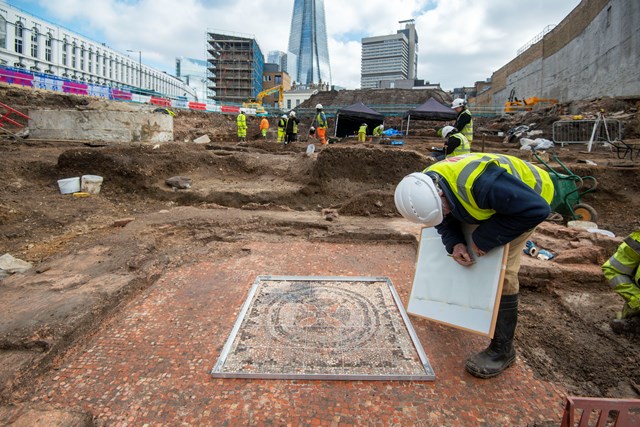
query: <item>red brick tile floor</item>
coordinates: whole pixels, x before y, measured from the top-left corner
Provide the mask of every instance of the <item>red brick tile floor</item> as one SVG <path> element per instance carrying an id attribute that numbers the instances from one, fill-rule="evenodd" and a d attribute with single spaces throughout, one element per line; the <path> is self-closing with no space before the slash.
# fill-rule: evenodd
<path id="1" fill-rule="evenodd" d="M 464 372 L 464 359 L 485 347 L 487 339 L 470 333 L 409 316 L 436 374 L 435 382 L 213 379 L 208 372 L 214 365 L 257 275 L 351 276 L 388 276 L 406 305 L 411 288 L 416 250 L 409 244 L 358 244 L 245 242 L 226 244 L 240 254 L 222 261 L 202 262 L 170 272 L 125 307 L 81 347 L 76 349 L 43 382 L 31 400 L 67 407 L 80 407 L 93 413 L 100 423 L 108 425 L 165 426 L 195 425 L 256 426 L 318 425 L 337 426 L 355 425 L 398 426 L 532 426 L 537 422 L 560 419 L 564 393 L 561 388 L 536 378 L 520 358 L 501 376 L 488 380 L 477 379 Z"/>

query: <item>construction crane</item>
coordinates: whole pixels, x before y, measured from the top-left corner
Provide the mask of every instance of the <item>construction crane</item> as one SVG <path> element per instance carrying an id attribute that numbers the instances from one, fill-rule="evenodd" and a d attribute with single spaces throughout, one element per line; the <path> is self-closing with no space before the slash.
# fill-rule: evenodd
<path id="1" fill-rule="evenodd" d="M 243 102 L 243 108 L 250 108 L 255 109 L 257 115 L 267 115 L 266 109 L 262 106 L 262 101 L 264 97 L 277 93 L 278 93 L 278 106 L 281 110 L 283 106 L 284 96 L 284 85 L 279 85 L 267 89 L 261 92 L 257 95 L 256 99 L 250 99 L 246 102 Z"/>
<path id="2" fill-rule="evenodd" d="M 546 104 L 546 106 L 554 105 L 558 103 L 558 99 L 531 97 L 523 100 L 519 100 L 515 95 L 515 88 L 512 88 L 508 100 L 505 104 L 505 113 L 511 114 L 523 111 L 531 111 L 535 105 L 542 104 Z"/>

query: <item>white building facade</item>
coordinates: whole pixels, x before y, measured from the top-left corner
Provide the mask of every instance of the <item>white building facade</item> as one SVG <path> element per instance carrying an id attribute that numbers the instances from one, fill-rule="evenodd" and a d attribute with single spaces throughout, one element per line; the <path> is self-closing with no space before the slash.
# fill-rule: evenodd
<path id="1" fill-rule="evenodd" d="M 0 2 L 0 66 L 12 67 L 26 71 L 47 74 L 83 83 L 102 85 L 119 88 L 126 87 L 138 88 L 171 96 L 180 96 L 195 97 L 195 91 L 178 78 L 156 69 L 141 64 L 142 52 L 136 50 L 127 54 L 120 53 L 103 44 L 89 39 L 65 28 L 33 16 L 4 2 Z"/>
<path id="2" fill-rule="evenodd" d="M 318 89 L 299 89 L 297 90 L 286 91 L 284 94 L 283 104 L 284 104 L 282 109 L 285 111 L 289 111 L 295 108 L 308 99 L 312 96 L 318 93 Z"/>

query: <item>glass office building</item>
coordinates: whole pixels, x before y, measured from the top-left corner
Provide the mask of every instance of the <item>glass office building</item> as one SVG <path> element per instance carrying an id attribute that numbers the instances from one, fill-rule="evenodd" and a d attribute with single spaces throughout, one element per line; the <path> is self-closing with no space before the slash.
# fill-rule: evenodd
<path id="1" fill-rule="evenodd" d="M 288 51 L 293 53 L 297 58 L 296 75 L 290 76 L 298 85 L 305 85 L 321 83 L 331 84 L 331 75 L 325 19 L 324 0 L 295 0 L 292 16 Z"/>
<path id="2" fill-rule="evenodd" d="M 176 57 L 176 76 L 179 78 L 195 91 L 197 100 L 201 102 L 206 102 L 207 98 L 207 69 L 208 63 L 206 60 L 184 57 Z"/>
<path id="3" fill-rule="evenodd" d="M 269 63 L 274 63 L 279 65 L 279 71 L 284 71 L 290 76 L 291 80 L 295 80 L 297 73 L 297 66 L 296 55 L 290 52 L 274 51 L 270 51 L 267 56 Z"/>

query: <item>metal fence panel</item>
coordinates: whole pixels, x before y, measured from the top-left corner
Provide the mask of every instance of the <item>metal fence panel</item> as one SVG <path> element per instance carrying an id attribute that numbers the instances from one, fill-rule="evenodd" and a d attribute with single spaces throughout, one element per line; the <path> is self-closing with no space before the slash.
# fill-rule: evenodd
<path id="1" fill-rule="evenodd" d="M 554 142 L 562 145 L 574 143 L 589 143 L 597 120 L 561 120 L 553 123 L 552 130 L 552 137 Z M 594 136 L 594 141 L 608 141 L 621 140 L 622 136 L 622 126 L 618 120 L 607 120 L 599 120 L 597 131 Z"/>

